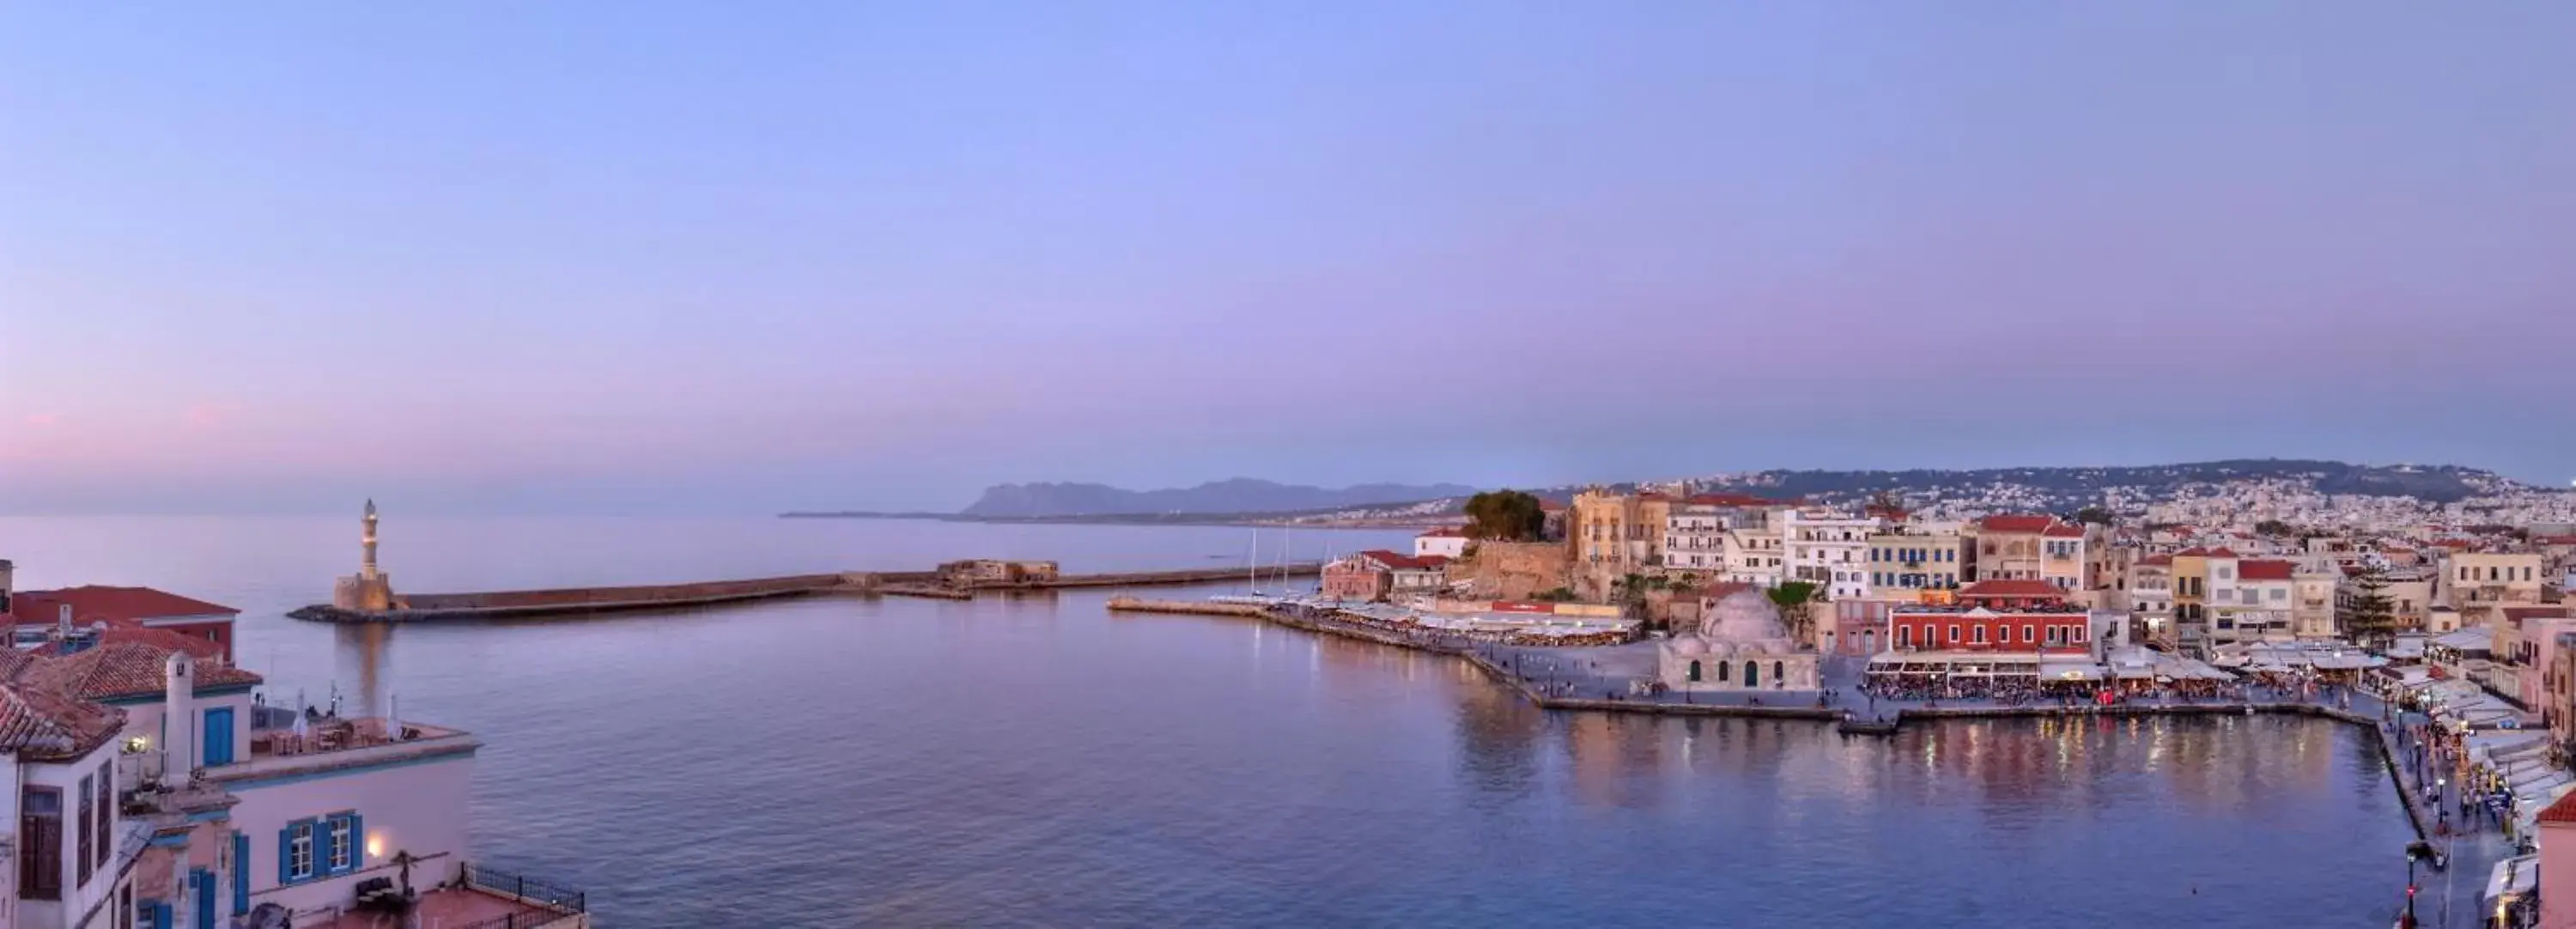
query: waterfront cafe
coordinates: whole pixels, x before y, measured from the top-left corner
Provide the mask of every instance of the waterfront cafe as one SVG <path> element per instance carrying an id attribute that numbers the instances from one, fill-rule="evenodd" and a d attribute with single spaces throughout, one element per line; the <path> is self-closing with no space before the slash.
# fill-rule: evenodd
<path id="1" fill-rule="evenodd" d="M 1903 678 L 1913 677 L 1935 680 L 1954 678 L 1998 679 L 2010 682 L 2035 683 L 2041 678 L 2043 658 L 2037 653 L 2016 654 L 1933 651 L 1918 652 L 1886 652 L 1873 657 L 1865 673 L 1874 677 Z"/>
<path id="2" fill-rule="evenodd" d="M 2262 642 L 2222 645 L 2215 649 L 2210 661 L 2213 666 L 2242 672 L 2302 676 L 2329 683 L 2352 684 L 2366 671 L 2388 665 L 2388 660 L 2346 644 L 2323 642 Z"/>
<path id="3" fill-rule="evenodd" d="M 2226 681 L 2234 679 L 2234 675 L 2197 660 L 2132 644 L 2110 649 L 2105 656 L 2105 665 L 2111 677 L 2123 691 L 2134 691 L 2188 681 Z"/>

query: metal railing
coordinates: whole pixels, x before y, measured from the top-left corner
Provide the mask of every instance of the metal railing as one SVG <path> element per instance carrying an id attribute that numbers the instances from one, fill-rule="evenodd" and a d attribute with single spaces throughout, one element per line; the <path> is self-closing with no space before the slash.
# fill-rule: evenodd
<path id="1" fill-rule="evenodd" d="M 576 914 L 547 910 L 526 910 L 450 928 L 453 929 L 540 929 L 567 920 L 576 918 Z"/>
<path id="2" fill-rule="evenodd" d="M 559 918 L 566 913 L 586 913 L 586 893 L 482 864 L 468 862 L 463 867 L 463 878 L 467 887 L 491 893 L 509 896 L 558 911 L 550 914 L 521 914 L 529 916 L 543 916 L 549 919 Z M 542 925 L 542 922 L 524 922 L 529 926 Z"/>

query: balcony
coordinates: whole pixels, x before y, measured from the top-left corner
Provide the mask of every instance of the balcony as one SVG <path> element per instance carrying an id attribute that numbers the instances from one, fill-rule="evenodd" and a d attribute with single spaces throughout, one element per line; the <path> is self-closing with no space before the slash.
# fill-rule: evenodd
<path id="1" fill-rule="evenodd" d="M 587 929 L 586 894 L 544 881 L 470 862 L 462 866 L 461 880 L 452 885 L 410 897 L 389 886 L 367 903 L 336 914 L 330 920 L 310 923 L 323 929 L 376 929 L 388 925 L 409 925 L 464 929 Z"/>
<path id="2" fill-rule="evenodd" d="M 216 782 L 266 778 L 467 752 L 479 747 L 479 741 L 464 731 L 413 722 L 394 723 L 381 717 L 346 718 L 330 716 L 306 717 L 302 733 L 295 730 L 293 713 L 263 709 L 256 717 L 251 733 L 250 757 L 237 763 L 206 769 L 203 777 Z"/>

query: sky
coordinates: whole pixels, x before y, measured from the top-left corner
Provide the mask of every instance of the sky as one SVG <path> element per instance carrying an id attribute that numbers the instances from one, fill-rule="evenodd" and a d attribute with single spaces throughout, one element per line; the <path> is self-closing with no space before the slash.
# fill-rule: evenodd
<path id="1" fill-rule="evenodd" d="M 2263 3 L 1093 2 L 1058 3 L 15 4 L 0 12 L 0 513 L 343 512 L 365 495 L 412 512 L 763 513 L 796 508 L 955 509 L 993 482 L 1071 480 L 1150 488 L 1242 476 L 1331 485 L 1391 480 L 1529 486 L 1768 469 L 2150 463 L 2251 455 L 2472 464 L 2552 485 L 2576 475 L 2564 373 L 2576 326 L 2576 12 L 2576 4 Z"/>

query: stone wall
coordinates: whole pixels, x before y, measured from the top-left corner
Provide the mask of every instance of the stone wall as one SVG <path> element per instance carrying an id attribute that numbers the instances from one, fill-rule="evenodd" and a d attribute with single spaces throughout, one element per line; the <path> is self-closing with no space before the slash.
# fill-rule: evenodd
<path id="1" fill-rule="evenodd" d="M 840 574 L 826 574 L 684 584 L 442 594 L 398 594 L 397 608 L 420 611 L 573 607 L 604 604 L 677 602 L 769 595 L 838 588 L 844 580 Z"/>
<path id="2" fill-rule="evenodd" d="M 1517 600 L 1568 585 L 1569 550 L 1563 543 L 1533 542 L 1516 542 L 1476 541 L 1472 557 L 1452 564 L 1451 581 L 1469 581 L 1473 596 L 1490 599 Z"/>

